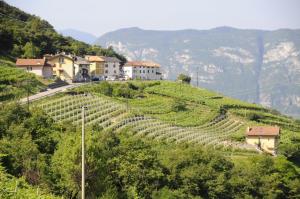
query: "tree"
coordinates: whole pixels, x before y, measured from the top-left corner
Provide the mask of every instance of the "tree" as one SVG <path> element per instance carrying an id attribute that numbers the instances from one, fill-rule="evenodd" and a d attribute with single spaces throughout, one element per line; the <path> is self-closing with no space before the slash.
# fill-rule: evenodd
<path id="1" fill-rule="evenodd" d="M 118 186 L 121 192 L 124 191 L 128 198 L 151 198 L 151 194 L 156 190 L 163 187 L 165 178 L 165 169 L 160 163 L 157 157 L 157 152 L 151 149 L 151 145 L 147 144 L 141 140 L 135 139 L 125 139 L 115 150 L 115 156 L 111 159 L 108 160 L 108 169 L 109 167 L 113 183 Z"/>
<path id="2" fill-rule="evenodd" d="M 23 56 L 25 58 L 35 58 L 39 56 L 40 54 L 40 49 L 37 47 L 31 42 L 27 42 L 23 48 L 24 53 Z"/>
<path id="3" fill-rule="evenodd" d="M 177 80 L 181 81 L 185 83 L 190 84 L 191 80 L 191 77 L 187 75 L 183 74 L 179 74 L 179 77 L 178 75 Z"/>

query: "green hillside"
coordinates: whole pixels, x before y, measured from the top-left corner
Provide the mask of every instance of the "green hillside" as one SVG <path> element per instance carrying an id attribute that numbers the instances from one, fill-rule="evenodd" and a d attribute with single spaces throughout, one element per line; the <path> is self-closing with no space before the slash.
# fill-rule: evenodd
<path id="1" fill-rule="evenodd" d="M 241 102 L 204 89 L 200 89 L 182 83 L 163 81 L 132 81 L 128 82 L 103 82 L 99 84 L 87 84 L 70 91 L 42 99 L 31 104 L 30 109 L 14 104 L 8 104 L 0 108 L 0 145 L 1 163 L 9 175 L 22 177 L 33 187 L 27 187 L 28 191 L 39 189 L 41 193 L 53 194 L 58 197 L 75 198 L 80 197 L 81 169 L 81 107 L 86 105 L 86 166 L 87 170 L 86 187 L 87 198 L 233 198 L 298 198 L 300 193 L 299 186 L 299 122 L 258 105 Z M 265 125 L 263 124 L 281 125 L 282 129 L 278 157 L 258 153 L 256 149 L 245 145 L 243 141 L 246 125 Z M 10 190 L 12 186 L 9 182 L 3 185 Z M 0 189 L 0 194 L 5 193 Z M 10 194 L 7 198 L 13 198 Z"/>
<path id="2" fill-rule="evenodd" d="M 133 131 L 137 137 L 142 137 L 178 143 L 186 143 L 199 144 L 227 150 L 246 151 L 254 152 L 256 148 L 252 148 L 244 144 L 246 126 L 276 125 L 281 127 L 281 136 L 279 148 L 279 153 L 287 156 L 292 159 L 296 158 L 299 152 L 300 126 L 300 122 L 289 117 L 280 114 L 276 111 L 264 108 L 258 105 L 246 103 L 241 101 L 226 97 L 216 93 L 203 89 L 196 88 L 187 84 L 165 81 L 145 82 L 139 81 L 127 82 L 129 83 L 120 82 L 85 85 L 76 89 L 76 95 L 62 94 L 52 100 L 46 99 L 45 102 L 40 102 L 36 105 L 43 108 L 54 120 L 64 123 L 72 122 L 75 125 L 81 125 L 81 118 L 80 111 L 77 107 L 81 104 L 85 104 L 90 107 L 87 111 L 87 125 L 97 128 L 103 128 L 109 131 L 116 132 L 126 129 Z M 88 93 L 87 97 L 82 93 Z"/>

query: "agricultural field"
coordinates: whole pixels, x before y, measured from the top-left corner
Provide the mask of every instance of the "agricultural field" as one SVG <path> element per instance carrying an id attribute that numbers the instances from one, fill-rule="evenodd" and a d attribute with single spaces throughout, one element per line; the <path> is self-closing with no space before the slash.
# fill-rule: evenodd
<path id="1" fill-rule="evenodd" d="M 244 143 L 244 135 L 246 127 L 250 125 L 264 125 L 269 123 L 273 125 L 279 125 L 284 124 L 282 132 L 282 143 L 292 143 L 295 138 L 299 137 L 299 123 L 289 118 L 257 105 L 245 103 L 237 100 L 228 98 L 212 92 L 202 89 L 196 88 L 186 84 L 171 82 L 144 82 L 135 81 L 128 83 L 117 83 L 119 82 L 95 84 L 76 88 L 73 92 L 62 94 L 37 102 L 35 105 L 42 108 L 46 112 L 56 121 L 60 123 L 71 123 L 77 126 L 81 126 L 81 106 L 87 106 L 85 121 L 86 125 L 96 128 L 104 129 L 108 131 L 120 132 L 124 129 L 131 129 L 132 136 L 142 138 L 179 144 L 184 143 L 208 146 L 215 148 L 224 149 L 244 150 L 250 152 L 257 151 L 257 149 Z"/>

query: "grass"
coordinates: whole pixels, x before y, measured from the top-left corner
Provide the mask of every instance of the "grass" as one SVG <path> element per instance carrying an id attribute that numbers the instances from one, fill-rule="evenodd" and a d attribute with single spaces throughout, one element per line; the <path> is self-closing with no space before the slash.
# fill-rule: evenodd
<path id="1" fill-rule="evenodd" d="M 18 99 L 26 96 L 29 90 L 31 94 L 39 92 L 41 89 L 47 87 L 45 86 L 52 82 L 47 80 L 46 80 L 31 73 L 28 73 L 23 70 L 16 68 L 14 63 L 9 60 L 5 59 L 0 59 L 0 102 L 1 102 Z"/>

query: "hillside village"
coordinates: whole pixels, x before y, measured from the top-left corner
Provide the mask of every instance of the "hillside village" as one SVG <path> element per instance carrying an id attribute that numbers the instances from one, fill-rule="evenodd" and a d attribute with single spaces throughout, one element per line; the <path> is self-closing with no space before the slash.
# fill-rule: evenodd
<path id="1" fill-rule="evenodd" d="M 135 79 L 148 80 L 162 80 L 162 75 L 160 71 L 160 65 L 154 62 L 140 61 L 131 61 L 124 64 L 126 65 L 121 65 L 121 60 L 115 57 L 111 57 L 91 55 L 86 55 L 83 57 L 75 56 L 64 53 L 59 53 L 54 55 L 46 54 L 43 59 L 24 59 L 18 58 L 16 62 L 17 67 L 45 78 L 58 78 L 67 82 L 84 82 L 104 80 L 131 80 Z"/>
<path id="2" fill-rule="evenodd" d="M 57 78 L 68 83 L 88 82 L 95 81 L 102 81 L 106 80 L 110 81 L 121 80 L 162 80 L 162 75 L 160 71 L 160 65 L 156 63 L 148 61 L 131 61 L 127 62 L 123 65 L 121 65 L 121 61 L 115 57 L 111 57 L 91 55 L 85 55 L 84 57 L 68 55 L 65 53 L 58 53 L 54 55 L 46 54 L 43 59 L 24 59 L 18 58 L 16 62 L 17 67 L 26 71 L 47 79 Z M 246 139 L 246 143 L 250 146 L 254 146 L 258 151 L 262 151 L 276 156 L 279 140 L 279 136 L 280 128 L 276 126 L 274 127 L 271 126 L 259 127 L 252 126 L 254 127 L 247 127 L 245 135 Z"/>
<path id="3" fill-rule="evenodd" d="M 222 198 L 226 199 L 253 198 L 300 198 L 300 120 L 282 114 L 276 110 L 230 97 L 204 88 L 202 84 L 193 85 L 195 74 L 189 73 L 183 65 L 180 70 L 164 61 L 155 62 L 146 60 L 162 60 L 168 57 L 161 50 L 156 58 L 151 58 L 146 50 L 134 59 L 119 53 L 114 48 L 88 44 L 57 33 L 55 28 L 46 21 L 34 15 L 29 14 L 0 0 L 0 173 L 0 199 L 64 199 L 120 199 L 177 199 Z M 176 76 L 176 80 L 167 80 L 168 66 Z M 199 76 L 210 78 L 209 73 L 199 70 Z M 186 56 L 180 57 L 180 51 L 174 52 L 179 59 L 188 61 Z M 177 44 L 183 42 L 187 45 L 195 42 L 182 39 Z M 197 48 L 207 48 L 203 39 Z M 102 2 L 96 9 L 105 7 L 108 2 Z M 228 32 L 229 37 L 238 40 L 235 35 Z M 165 47 L 169 42 L 157 42 Z M 215 72 L 215 68 L 211 67 L 207 72 Z M 198 64 L 190 62 L 191 66 L 196 68 Z M 234 83 L 220 86 L 228 86 L 234 88 Z M 232 48 L 220 47 L 230 52 Z M 228 66 L 237 67 L 230 62 Z M 67 5 L 73 7 L 79 3 Z M 167 40 L 167 36 L 159 39 Z M 214 40 L 206 40 L 209 44 Z M 151 53 L 159 53 L 152 49 Z M 222 35 L 220 39 L 227 39 Z"/>

